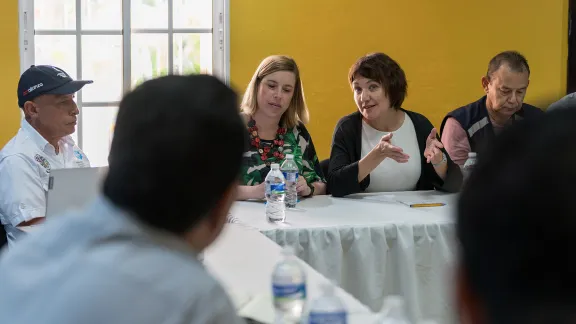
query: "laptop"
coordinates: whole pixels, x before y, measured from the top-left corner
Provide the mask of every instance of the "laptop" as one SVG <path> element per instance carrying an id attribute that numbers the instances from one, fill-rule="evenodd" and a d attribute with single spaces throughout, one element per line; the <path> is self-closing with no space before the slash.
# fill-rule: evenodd
<path id="1" fill-rule="evenodd" d="M 90 168 L 77 168 L 59 169 L 51 170 L 47 195 L 46 217 L 48 218 L 63 214 L 75 210 L 80 209 L 95 199 L 99 194 L 102 181 L 108 170 L 108 167 L 92 167 Z"/>

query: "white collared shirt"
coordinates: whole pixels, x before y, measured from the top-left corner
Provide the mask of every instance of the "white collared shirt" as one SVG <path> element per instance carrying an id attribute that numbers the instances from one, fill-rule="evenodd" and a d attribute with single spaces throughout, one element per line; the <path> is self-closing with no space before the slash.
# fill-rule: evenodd
<path id="1" fill-rule="evenodd" d="M 9 141 L 0 152 L 0 220 L 6 230 L 9 243 L 13 244 L 15 239 L 23 232 L 16 227 L 20 223 L 28 221 L 38 217 L 44 217 L 46 212 L 46 195 L 48 188 L 50 171 L 54 169 L 90 167 L 90 163 L 87 157 L 74 142 L 70 135 L 59 140 L 59 151 L 57 155 L 55 148 L 32 127 L 26 120 L 22 119 L 20 128 L 16 136 Z"/>

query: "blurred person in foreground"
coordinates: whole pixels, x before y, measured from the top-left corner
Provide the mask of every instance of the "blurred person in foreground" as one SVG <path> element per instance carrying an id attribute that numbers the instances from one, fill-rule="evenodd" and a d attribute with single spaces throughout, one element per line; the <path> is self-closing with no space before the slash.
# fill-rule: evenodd
<path id="1" fill-rule="evenodd" d="M 240 166 L 246 136 L 243 122 L 237 111 L 237 97 L 232 90 L 212 76 L 176 76 L 172 75 L 148 81 L 126 95 L 120 104 L 114 136 L 111 147 L 109 171 L 104 181 L 101 196 L 83 211 L 49 220 L 44 227 L 26 237 L 0 258 L 0 323 L 117 324 L 136 323 L 141 324 L 242 323 L 222 287 L 211 277 L 197 258 L 198 254 L 218 237 L 226 221 L 227 213 L 236 196 Z M 215 159 L 208 153 L 214 142 L 227 142 L 227 159 Z"/>
<path id="2" fill-rule="evenodd" d="M 576 247 L 576 205 L 574 201 L 574 184 L 576 180 L 576 151 L 573 146 L 576 141 L 576 108 L 547 113 L 539 119 L 513 125 L 502 133 L 497 141 L 480 156 L 474 172 L 464 186 L 459 202 L 457 217 L 457 236 L 460 246 L 457 293 L 462 324 L 561 324 L 576 323 L 576 268 L 572 266 L 571 259 Z"/>

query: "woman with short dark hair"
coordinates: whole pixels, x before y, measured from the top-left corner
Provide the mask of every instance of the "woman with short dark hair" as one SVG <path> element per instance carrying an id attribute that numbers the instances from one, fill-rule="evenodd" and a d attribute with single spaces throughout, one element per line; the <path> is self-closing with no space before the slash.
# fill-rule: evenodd
<path id="1" fill-rule="evenodd" d="M 452 162 L 438 138 L 436 130 L 425 116 L 400 108 L 407 94 L 407 83 L 405 73 L 395 60 L 382 53 L 373 53 L 360 58 L 349 70 L 349 82 L 352 88 L 358 111 L 340 119 L 335 129 L 331 151 L 328 179 L 328 190 L 336 197 L 364 191 L 373 192 L 428 190 L 436 189 L 455 192 L 461 187 L 462 177 L 459 167 Z"/>

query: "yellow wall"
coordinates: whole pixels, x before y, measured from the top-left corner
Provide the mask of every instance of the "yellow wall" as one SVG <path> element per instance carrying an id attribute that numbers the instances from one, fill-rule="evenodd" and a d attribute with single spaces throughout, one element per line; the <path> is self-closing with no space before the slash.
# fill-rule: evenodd
<path id="1" fill-rule="evenodd" d="M 393 0 L 294 0 L 290 1 L 262 0 L 231 0 L 231 78 L 234 86 L 242 92 L 261 59 L 267 55 L 283 53 L 293 56 L 300 66 L 312 119 L 309 127 L 320 157 L 328 157 L 332 130 L 339 117 L 356 110 L 346 78 L 347 70 L 357 57 L 371 51 L 384 51 L 400 62 L 409 78 L 409 96 L 403 107 L 425 114 L 437 126 L 446 112 L 481 96 L 480 78 L 485 71 L 489 58 L 500 50 L 515 49 L 522 51 L 528 58 L 533 71 L 527 101 L 542 105 L 564 94 L 566 74 L 568 0 L 529 0 L 486 0 L 480 1 L 440 0 L 436 1 L 422 0 L 399 1 Z M 0 33 L 2 41 L 0 61 L 4 63 L 0 79 L 0 146 L 10 139 L 18 129 L 19 111 L 16 104 L 15 91 L 19 75 L 17 0 L 7 0 L 2 3 L 0 14 Z"/>
<path id="2" fill-rule="evenodd" d="M 531 82 L 526 101 L 543 107 L 564 94 L 566 76 L 568 0 L 490 0 L 474 1 L 452 0 L 354 0 L 295 0 L 287 1 L 265 0 L 231 0 L 231 79 L 234 86 L 242 92 L 261 59 L 269 54 L 286 54 L 294 57 L 300 67 L 312 119 L 308 127 L 312 135 L 320 158 L 328 158 L 333 129 L 338 119 L 356 109 L 347 80 L 347 71 L 358 57 L 372 51 L 383 51 L 397 60 L 406 72 L 409 83 L 409 95 L 403 107 L 424 114 L 438 127 L 446 112 L 483 96 L 479 78 L 485 73 L 489 59 L 499 51 L 513 49 L 521 51 L 528 58 L 532 71 Z"/>
<path id="3" fill-rule="evenodd" d="M 10 138 L 14 136 L 19 126 L 20 111 L 17 104 L 16 90 L 19 77 L 19 60 L 18 37 L 18 0 L 3 0 L 0 9 L 0 37 L 2 44 L 0 48 L 0 61 L 2 64 L 2 71 L 0 74 L 0 98 L 1 102 L 0 109 L 0 147 L 2 147 Z"/>

